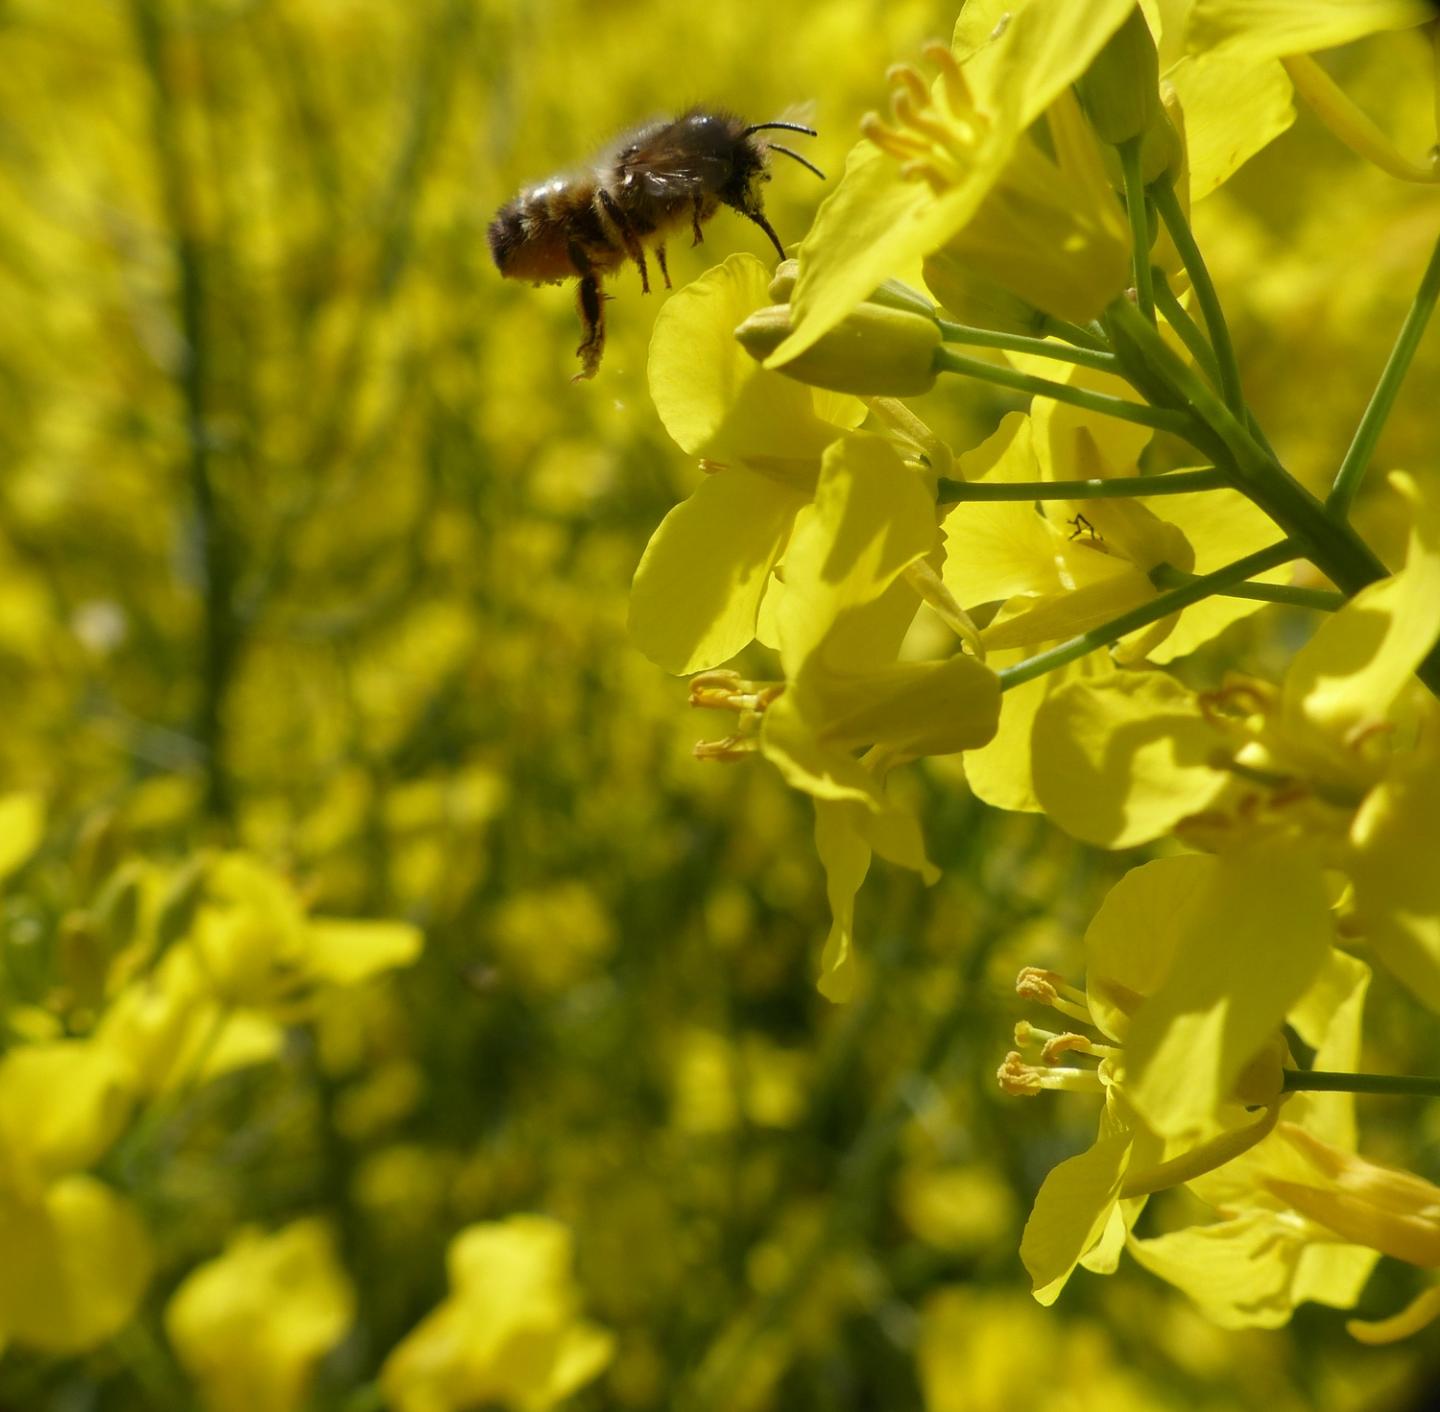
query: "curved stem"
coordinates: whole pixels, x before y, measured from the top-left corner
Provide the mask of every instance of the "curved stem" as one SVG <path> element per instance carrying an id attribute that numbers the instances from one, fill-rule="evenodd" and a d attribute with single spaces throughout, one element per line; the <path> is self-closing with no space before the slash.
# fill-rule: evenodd
<path id="1" fill-rule="evenodd" d="M 1105 415 L 1167 431 L 1188 439 L 1194 428 L 1194 422 L 1188 414 L 1180 410 L 1154 407 L 1035 376 L 956 353 L 942 345 L 936 351 L 933 366 L 938 372 L 954 372 L 1014 390 L 1071 404 Z"/>
<path id="2" fill-rule="evenodd" d="M 1244 416 L 1244 403 L 1237 360 L 1218 296 L 1173 185 L 1167 178 L 1152 184 L 1150 192 L 1159 213 L 1180 255 L 1202 311 L 1216 359 L 1222 394 L 1226 405 L 1237 416 Z"/>
<path id="3" fill-rule="evenodd" d="M 1256 552 L 1209 574 L 1197 577 L 1182 587 L 1161 593 L 1157 597 L 1102 625 L 999 672 L 1001 691 L 1008 690 L 1052 671 L 1216 593 L 1297 557 L 1296 548 L 1286 540 Z"/>
<path id="4" fill-rule="evenodd" d="M 1380 434 L 1389 416 L 1440 295 L 1440 240 L 1437 241 L 1421 282 L 1375 390 L 1358 426 L 1325 503 L 1326 508 L 1332 515 L 1343 517 L 1347 514 L 1363 479 Z"/>
<path id="5" fill-rule="evenodd" d="M 1379 1095 L 1440 1097 L 1440 1077 L 1284 1069 L 1283 1089 L 1288 1092 L 1298 1091 L 1349 1092 Z"/>
<path id="6" fill-rule="evenodd" d="M 1135 137 L 1120 143 L 1117 149 L 1123 174 L 1125 197 L 1131 231 L 1137 305 L 1142 315 L 1150 322 L 1154 322 L 1155 297 L 1150 258 L 1151 235 L 1146 204 L 1146 194 L 1141 164 L 1141 137 Z"/>
<path id="7" fill-rule="evenodd" d="M 1075 480 L 994 482 L 941 479 L 938 483 L 937 503 L 1037 501 L 1075 499 L 1130 498 L 1197 492 L 1228 487 L 1229 483 L 1223 473 L 1213 469 L 1134 476 Z"/>
<path id="8" fill-rule="evenodd" d="M 1117 371 L 1118 362 L 1112 353 L 1045 339 L 990 330 L 941 320 L 937 321 L 944 342 L 1020 352 L 1108 372 Z"/>

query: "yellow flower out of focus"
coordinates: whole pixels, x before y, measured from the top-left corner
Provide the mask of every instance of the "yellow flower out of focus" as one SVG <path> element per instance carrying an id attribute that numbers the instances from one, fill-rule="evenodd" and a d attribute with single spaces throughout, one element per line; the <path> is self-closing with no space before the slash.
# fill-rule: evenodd
<path id="1" fill-rule="evenodd" d="M 211 1412 L 297 1412 L 305 1406 L 315 1366 L 343 1337 L 353 1319 L 355 1300 L 350 1281 L 337 1261 L 329 1229 L 319 1220 L 301 1220 L 271 1235 L 248 1229 L 234 1234 L 223 1254 L 191 1272 L 172 1296 L 165 1313 L 166 1331 L 180 1361 L 198 1385 L 204 1407 Z"/>
<path id="2" fill-rule="evenodd" d="M 53 1353 L 74 1353 L 97 1347 L 132 1320 L 148 1283 L 154 1259 L 149 1235 L 130 1200 L 86 1171 L 113 1145 L 129 1118 L 131 1106 L 123 1069 L 102 1046 L 89 1041 L 22 1045 L 0 1060 L 0 1281 L 0 1338 Z"/>
<path id="3" fill-rule="evenodd" d="M 447 1257 L 451 1292 L 392 1352 L 381 1371 L 380 1384 L 394 1412 L 465 1412 L 482 1405 L 497 1404 L 512 1412 L 545 1412 L 600 1374 L 612 1358 L 613 1340 L 607 1332 L 579 1316 L 579 1295 L 572 1275 L 571 1235 L 562 1224 L 542 1216 L 520 1215 L 498 1223 L 470 1226 L 452 1240 Z"/>

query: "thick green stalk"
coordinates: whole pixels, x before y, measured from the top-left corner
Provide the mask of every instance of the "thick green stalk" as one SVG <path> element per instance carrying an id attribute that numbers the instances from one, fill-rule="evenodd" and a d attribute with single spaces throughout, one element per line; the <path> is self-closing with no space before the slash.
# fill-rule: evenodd
<path id="1" fill-rule="evenodd" d="M 1366 543 L 1347 525 L 1331 519 L 1320 502 L 1262 448 L 1213 391 L 1180 358 L 1127 300 L 1117 299 L 1107 310 L 1116 328 L 1135 343 L 1151 369 L 1164 380 L 1177 399 L 1185 402 L 1221 443 L 1224 455 L 1217 459 L 1234 484 L 1271 517 L 1295 543 L 1300 553 L 1312 560 L 1349 597 L 1369 583 L 1387 577 L 1387 569 Z"/>
<path id="2" fill-rule="evenodd" d="M 1349 1092 L 1379 1095 L 1440 1097 L 1440 1078 L 1434 1077 L 1285 1069 L 1283 1084 L 1286 1092 L 1300 1091 Z"/>
<path id="3" fill-rule="evenodd" d="M 994 348 L 1024 353 L 1108 372 L 1118 371 L 1118 362 L 1112 353 L 1045 339 L 996 331 L 952 322 L 940 319 L 938 323 L 944 342 L 973 346 Z"/>
<path id="4" fill-rule="evenodd" d="M 1150 195 L 1180 255 L 1202 311 L 1216 358 L 1221 388 L 1225 403 L 1238 418 L 1244 415 L 1244 402 L 1237 359 L 1217 293 L 1172 183 L 1168 178 L 1156 181 L 1150 188 Z"/>
<path id="5" fill-rule="evenodd" d="M 1440 240 L 1438 240 L 1418 289 L 1372 397 L 1363 415 L 1325 503 L 1326 508 L 1333 516 L 1346 517 L 1364 477 L 1380 434 L 1393 408 L 1401 387 L 1440 295 Z"/>
<path id="6" fill-rule="evenodd" d="M 1160 593 L 1157 597 L 1102 625 L 1010 667 L 1001 669 L 998 674 L 1002 692 L 1046 674 L 1099 648 L 1107 646 L 1136 631 L 1204 599 L 1297 557 L 1296 548 L 1287 542 L 1280 542 L 1245 557 L 1207 575 L 1198 576 L 1182 587 Z"/>
<path id="7" fill-rule="evenodd" d="M 1219 470 L 1207 469 L 1125 477 L 1070 480 L 996 482 L 941 479 L 938 483 L 937 503 L 1037 501 L 1073 499 L 1130 498 L 1197 492 L 1227 487 L 1230 483 Z"/>
<path id="8" fill-rule="evenodd" d="M 1075 405 L 1101 414 L 1171 432 L 1186 438 L 1194 431 L 1194 420 L 1183 411 L 1154 407 L 1035 376 L 956 353 L 943 345 L 936 350 L 933 367 L 938 371 L 958 373 L 1014 390 Z"/>

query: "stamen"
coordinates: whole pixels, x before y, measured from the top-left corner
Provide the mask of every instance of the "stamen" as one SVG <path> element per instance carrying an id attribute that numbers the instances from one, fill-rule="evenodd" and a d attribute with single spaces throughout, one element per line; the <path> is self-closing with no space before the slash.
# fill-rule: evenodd
<path id="1" fill-rule="evenodd" d="M 699 741 L 693 748 L 693 755 L 698 761 L 733 762 L 744 759 L 758 750 L 758 741 L 753 738 L 731 736 L 719 741 Z"/>
<path id="2" fill-rule="evenodd" d="M 1024 967 L 1015 981 L 1017 993 L 1023 998 L 1037 1001 L 1088 1025 L 1094 1025 L 1085 994 L 1069 984 L 1058 973 L 1037 967 Z"/>
<path id="3" fill-rule="evenodd" d="M 1068 1032 L 1052 1036 L 1042 1049 L 1041 1058 L 1044 1064 L 1054 1066 L 1059 1058 L 1069 1052 L 1077 1052 L 1100 1059 L 1117 1059 L 1121 1051 L 1116 1047 L 1099 1044 L 1080 1034 Z"/>

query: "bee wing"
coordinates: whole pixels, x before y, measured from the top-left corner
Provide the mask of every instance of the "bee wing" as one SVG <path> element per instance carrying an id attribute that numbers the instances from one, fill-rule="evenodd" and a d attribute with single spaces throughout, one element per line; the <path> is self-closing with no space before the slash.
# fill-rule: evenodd
<path id="1" fill-rule="evenodd" d="M 658 145 L 641 150 L 624 163 L 626 178 L 639 184 L 649 196 L 660 199 L 681 197 L 715 189 L 723 183 L 729 172 L 729 163 L 721 158 Z"/>

